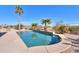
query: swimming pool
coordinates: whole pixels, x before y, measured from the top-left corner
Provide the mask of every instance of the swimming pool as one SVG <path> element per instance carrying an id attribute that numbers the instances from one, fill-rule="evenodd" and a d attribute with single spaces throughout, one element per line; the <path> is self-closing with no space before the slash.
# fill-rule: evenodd
<path id="1" fill-rule="evenodd" d="M 5 34 L 7 33 L 5 32 L 0 32 L 0 37 L 1 37 Z"/>
<path id="2" fill-rule="evenodd" d="M 18 33 L 21 38 L 26 45 L 27 47 L 40 46 L 44 46 L 52 44 L 56 44 L 56 43 L 60 42 L 60 38 L 56 35 L 51 36 L 42 34 L 37 32 L 29 31 L 25 31 L 27 32 L 22 32 Z"/>

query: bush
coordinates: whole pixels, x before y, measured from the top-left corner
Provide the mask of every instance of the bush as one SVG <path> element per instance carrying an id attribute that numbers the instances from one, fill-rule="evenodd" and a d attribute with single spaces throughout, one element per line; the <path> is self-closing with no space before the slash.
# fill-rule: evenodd
<path id="1" fill-rule="evenodd" d="M 56 32 L 61 34 L 66 33 L 68 33 L 69 30 L 69 26 L 62 25 L 60 26 L 56 26 L 52 28 L 55 29 Z"/>
<path id="2" fill-rule="evenodd" d="M 20 25 L 20 29 L 23 29 L 24 26 L 21 24 Z M 18 25 L 16 25 L 14 26 L 17 31 L 18 29 Z"/>

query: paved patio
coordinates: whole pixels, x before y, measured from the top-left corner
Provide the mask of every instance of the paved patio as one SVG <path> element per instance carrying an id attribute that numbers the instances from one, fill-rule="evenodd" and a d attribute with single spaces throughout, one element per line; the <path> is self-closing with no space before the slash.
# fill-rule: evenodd
<path id="1" fill-rule="evenodd" d="M 10 31 L 1 37 L 0 38 L 0 52 L 4 52 L 4 53 L 8 52 L 6 53 L 10 52 L 14 53 L 12 52 L 16 53 L 19 52 L 17 53 L 22 52 L 27 52 L 28 49 L 27 48 L 20 38 L 18 36 L 15 31 L 16 30 L 12 30 Z"/>

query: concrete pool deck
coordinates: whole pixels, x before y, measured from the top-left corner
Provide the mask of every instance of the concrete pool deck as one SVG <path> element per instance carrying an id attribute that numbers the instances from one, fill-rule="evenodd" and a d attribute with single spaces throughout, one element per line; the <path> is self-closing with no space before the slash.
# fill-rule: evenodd
<path id="1" fill-rule="evenodd" d="M 27 46 L 26 48 L 25 44 L 23 44 L 22 40 L 19 38 L 15 31 L 16 30 L 12 30 L 6 33 L 6 34 L 1 37 L 0 38 L 0 52 L 4 53 L 8 53 L 13 52 L 11 53 L 16 53 L 19 52 L 17 53 L 23 52 L 27 52 Z"/>
<path id="2" fill-rule="evenodd" d="M 64 37 L 61 42 L 53 45 L 44 46 L 40 46 L 28 48 L 24 43 L 21 38 L 20 38 L 16 32 L 16 30 L 13 30 L 12 28 L 12 30 L 6 33 L 6 34 L 1 37 L 0 38 L 0 53 L 60 53 L 58 52 L 62 53 L 71 52 L 72 50 L 72 46 L 70 45 L 65 45 L 62 43 L 67 41 L 64 40 Z M 62 36 L 61 34 L 60 36 Z"/>

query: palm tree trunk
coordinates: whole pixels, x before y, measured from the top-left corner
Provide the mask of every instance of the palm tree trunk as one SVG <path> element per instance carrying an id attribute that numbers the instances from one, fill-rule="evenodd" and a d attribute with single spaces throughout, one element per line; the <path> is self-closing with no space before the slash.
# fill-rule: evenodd
<path id="1" fill-rule="evenodd" d="M 20 33 L 20 16 L 18 16 L 18 30 Z"/>
<path id="2" fill-rule="evenodd" d="M 46 32 L 47 28 L 46 23 L 45 24 L 44 29 Z"/>

